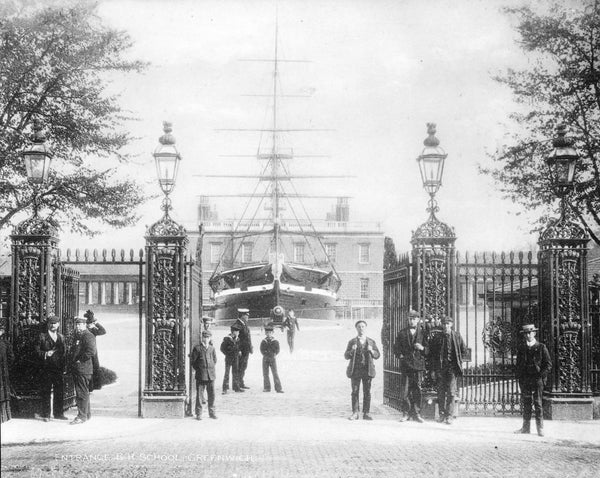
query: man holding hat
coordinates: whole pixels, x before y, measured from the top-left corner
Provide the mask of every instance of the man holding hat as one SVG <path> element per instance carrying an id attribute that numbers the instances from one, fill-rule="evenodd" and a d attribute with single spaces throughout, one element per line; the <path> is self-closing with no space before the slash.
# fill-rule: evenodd
<path id="1" fill-rule="evenodd" d="M 106 330 L 101 324 L 96 321 L 93 310 L 88 310 L 83 314 L 86 319 L 86 327 L 95 337 L 107 334 L 106 333 Z M 93 358 L 93 372 L 92 381 L 90 385 L 90 391 L 94 390 L 98 390 L 102 387 L 99 370 L 100 371 L 99 359 L 97 351 Z"/>
<path id="2" fill-rule="evenodd" d="M 420 413 L 422 395 L 421 394 L 421 385 L 423 372 L 425 369 L 425 358 L 427 343 L 427 338 L 425 330 L 420 324 L 420 314 L 416 311 L 410 309 L 408 320 L 409 326 L 399 331 L 394 344 L 394 351 L 396 356 L 400 359 L 401 371 L 401 391 L 402 409 L 403 415 L 400 421 L 405 421 L 411 419 L 419 423 L 423 423 Z"/>
<path id="3" fill-rule="evenodd" d="M 215 411 L 215 404 L 214 381 L 216 377 L 215 366 L 217 359 L 215 350 L 210 341 L 212 333 L 206 330 L 202 332 L 202 342 L 193 348 L 191 358 L 191 367 L 195 370 L 196 386 L 196 394 L 195 411 L 197 420 L 202 420 L 202 402 L 201 397 L 203 397 L 205 388 L 208 398 L 208 405 L 209 417 L 213 419 L 217 418 Z"/>
<path id="4" fill-rule="evenodd" d="M 516 367 L 516 376 L 519 382 L 522 395 L 523 411 L 523 424 L 521 428 L 514 433 L 530 434 L 530 423 L 532 412 L 532 403 L 535 408 L 536 428 L 539 436 L 544 436 L 543 429 L 542 398 L 543 390 L 549 373 L 552 367 L 551 358 L 546 346 L 536 340 L 536 333 L 538 329 L 533 324 L 523 325 L 521 333 L 525 335 L 525 340 L 519 347 L 517 352 Z"/>
<path id="5" fill-rule="evenodd" d="M 239 383 L 241 389 L 250 389 L 245 384 L 244 377 L 245 379 L 245 374 L 248 364 L 249 354 L 253 354 L 253 349 L 250 330 L 248 325 L 249 313 L 249 309 L 245 308 L 238 308 L 238 318 L 235 323 L 239 329 L 240 351 L 241 352 L 239 360 Z"/>
<path id="6" fill-rule="evenodd" d="M 51 396 L 53 391 L 52 407 L 54 419 L 67 420 L 64 414 L 63 398 L 64 392 L 64 379 L 63 375 L 65 366 L 65 341 L 63 335 L 58 332 L 60 323 L 58 317 L 52 315 L 47 318 L 47 331 L 40 334 L 37 342 L 35 346 L 36 352 L 41 364 L 41 386 L 40 390 L 41 400 L 41 413 L 33 416 L 49 422 L 51 413 Z"/>
<path id="7" fill-rule="evenodd" d="M 71 358 L 70 367 L 75 387 L 78 416 L 69 424 L 74 425 L 82 424 L 91 418 L 91 412 L 89 394 L 90 380 L 91 382 L 93 371 L 93 358 L 96 353 L 96 338 L 87 328 L 87 322 L 85 318 L 76 318 L 75 323 L 76 329 L 73 346 L 71 352 Z"/>
<path id="8" fill-rule="evenodd" d="M 276 357 L 280 351 L 280 346 L 278 341 L 274 337 L 274 328 L 273 324 L 269 323 L 264 328 L 266 336 L 262 341 L 260 345 L 260 350 L 263 356 L 263 377 L 264 385 L 263 392 L 271 392 L 271 387 L 269 373 L 269 368 L 273 375 L 274 386 L 277 393 L 283 393 L 283 392 L 277 369 Z"/>
<path id="9" fill-rule="evenodd" d="M 229 388 L 229 383 L 230 371 L 231 369 L 232 381 L 232 388 L 234 392 L 244 392 L 244 390 L 240 388 L 239 379 L 239 371 L 240 345 L 239 334 L 240 330 L 238 325 L 235 322 L 231 327 L 231 334 L 225 336 L 220 347 L 221 352 L 225 355 L 225 369 L 222 390 L 223 395 L 227 393 Z"/>
<path id="10" fill-rule="evenodd" d="M 352 414 L 348 419 L 356 421 L 359 417 L 359 394 L 361 382 L 363 387 L 363 420 L 373 420 L 370 415 L 371 385 L 372 378 L 375 376 L 375 371 L 374 360 L 380 358 L 380 353 L 374 340 L 365 335 L 367 325 L 364 320 L 358 320 L 355 325 L 358 335 L 349 341 L 344 355 L 345 359 L 350 360 L 347 369 L 347 377 L 351 379 L 351 390 Z"/>
<path id="11" fill-rule="evenodd" d="M 454 320 L 450 317 L 446 317 L 442 320 L 444 328 L 443 332 L 435 334 L 431 340 L 430 345 L 430 352 L 432 373 L 437 379 L 437 396 L 439 413 L 439 417 L 438 421 L 451 425 L 455 417 L 455 400 L 457 392 L 457 377 L 462 375 L 462 362 L 466 352 L 466 346 L 460 334 L 452 329 Z"/>

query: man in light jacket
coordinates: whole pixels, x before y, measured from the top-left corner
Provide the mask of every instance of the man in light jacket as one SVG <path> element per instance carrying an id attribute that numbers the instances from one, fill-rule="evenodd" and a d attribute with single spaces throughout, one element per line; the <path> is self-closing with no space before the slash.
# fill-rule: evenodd
<path id="1" fill-rule="evenodd" d="M 355 325 L 358 335 L 349 341 L 344 356 L 349 362 L 347 370 L 347 375 L 351 380 L 351 388 L 352 414 L 348 419 L 356 421 L 359 417 L 359 394 L 361 381 L 363 388 L 363 420 L 373 420 L 370 415 L 371 385 L 372 378 L 375 376 L 375 371 L 374 360 L 380 358 L 380 353 L 374 340 L 366 336 L 365 332 L 367 325 L 364 320 L 358 320 Z"/>

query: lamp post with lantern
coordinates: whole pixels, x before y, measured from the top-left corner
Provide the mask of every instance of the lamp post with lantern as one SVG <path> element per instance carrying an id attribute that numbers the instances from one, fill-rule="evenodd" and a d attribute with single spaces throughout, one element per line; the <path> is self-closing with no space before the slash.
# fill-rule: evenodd
<path id="1" fill-rule="evenodd" d="M 30 141 L 20 153 L 23 160 L 28 182 L 33 187 L 32 198 L 33 215 L 15 226 L 11 235 L 12 264 L 11 285 L 11 308 L 8 334 L 14 348 L 15 360 L 11 381 L 20 400 L 14 415 L 21 417 L 32 417 L 39 408 L 40 402 L 37 359 L 35 347 L 40 331 L 44 330 L 48 316 L 58 314 L 59 292 L 56 287 L 57 265 L 59 261 L 58 248 L 58 228 L 53 220 L 39 216 L 39 198 L 40 190 L 47 181 L 53 155 L 46 143 L 42 122 L 34 120 Z"/>
<path id="2" fill-rule="evenodd" d="M 163 122 L 163 134 L 159 139 L 160 144 L 153 153 L 160 187 L 164 194 L 162 209 L 164 213 L 163 217 L 148 228 L 146 235 L 146 292 L 147 290 L 145 333 L 145 376 L 140 404 L 140 415 L 144 417 L 183 417 L 185 413 L 186 394 L 185 361 L 188 346 L 186 332 L 187 323 L 185 306 L 187 285 L 186 278 L 186 250 L 188 239 L 185 229 L 171 218 L 169 212 L 172 208 L 169 196 L 175 187 L 181 156 L 176 148 L 171 123 Z"/>
<path id="3" fill-rule="evenodd" d="M 456 262 L 455 247 L 456 236 L 452 227 L 439 220 L 436 215 L 439 210 L 435 197 L 442 183 L 445 162 L 447 155 L 440 146 L 440 142 L 436 136 L 436 125 L 428 122 L 427 127 L 428 136 L 424 141 L 424 148 L 417 158 L 421 176 L 423 187 L 429 195 L 429 201 L 427 209 L 429 216 L 426 222 L 420 225 L 413 233 L 411 237 L 413 273 L 411 306 L 419 312 L 430 337 L 440 332 L 442 319 L 446 316 L 454 317 L 453 300 Z M 423 391 L 421 412 L 423 417 L 433 419 L 435 415 L 436 383 L 431 374 L 429 363 L 422 382 Z M 402 317 L 401 327 L 407 326 L 407 318 Z"/>
<path id="4" fill-rule="evenodd" d="M 568 137 L 566 125 L 562 124 L 557 127 L 557 135 L 552 142 L 553 148 L 546 161 L 553 190 L 561 202 L 561 215 L 543 230 L 538 241 L 540 249 L 539 253 L 540 334 L 547 346 L 553 359 L 553 366 L 544 395 L 544 416 L 549 419 L 591 419 L 593 410 L 590 381 L 591 355 L 591 324 L 589 316 L 587 285 L 587 245 L 589 238 L 584 228 L 571 220 L 568 199 L 574 188 L 576 167 L 579 158 L 572 138 Z"/>
<path id="5" fill-rule="evenodd" d="M 417 158 L 423 186 L 430 197 L 428 206 L 429 218 L 413 232 L 411 240 L 413 262 L 415 266 L 418 280 L 414 281 L 412 302 L 421 315 L 423 321 L 431 327 L 438 327 L 444 316 L 454 316 L 452 301 L 455 260 L 455 252 L 454 245 L 456 238 L 453 228 L 442 222 L 437 218 L 436 214 L 439 210 L 435 196 L 441 186 L 445 162 L 447 155 L 441 147 L 436 135 L 436 125 L 428 122 L 427 127 L 428 136 L 424 141 L 425 148 Z"/>

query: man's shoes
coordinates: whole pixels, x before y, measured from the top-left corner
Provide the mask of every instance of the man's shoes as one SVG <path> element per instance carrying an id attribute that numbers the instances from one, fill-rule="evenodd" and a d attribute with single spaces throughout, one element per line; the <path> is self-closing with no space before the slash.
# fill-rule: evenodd
<path id="1" fill-rule="evenodd" d="M 59 420 L 69 420 L 69 418 L 63 415 L 58 415 L 60 416 L 55 416 L 54 419 Z"/>
<path id="2" fill-rule="evenodd" d="M 199 413 L 198 415 L 196 415 L 195 419 L 199 421 L 203 420 L 202 419 L 202 417 Z"/>
<path id="3" fill-rule="evenodd" d="M 359 418 L 359 417 L 358 413 L 353 413 L 349 418 L 348 416 L 348 420 L 358 420 Z"/>
<path id="4" fill-rule="evenodd" d="M 269 389 L 263 389 L 263 392 L 271 392 L 271 390 Z"/>
<path id="5" fill-rule="evenodd" d="M 69 423 L 71 424 L 69 425 L 77 425 L 85 423 L 86 422 L 78 417 L 77 417 Z"/>
<path id="6" fill-rule="evenodd" d="M 34 413 L 34 419 L 41 420 L 45 422 L 49 422 L 50 420 L 50 418 L 45 416 L 43 416 L 37 413 Z"/>
<path id="7" fill-rule="evenodd" d="M 366 420 L 371 421 L 374 419 L 368 414 L 364 414 L 363 416 L 363 420 Z"/>
<path id="8" fill-rule="evenodd" d="M 544 434 L 543 427 L 538 425 L 536 428 L 537 428 L 537 432 L 538 436 L 543 437 L 544 437 Z"/>
<path id="9" fill-rule="evenodd" d="M 228 393 L 228 391 L 227 390 L 223 390 L 222 393 L 224 395 Z"/>
<path id="10" fill-rule="evenodd" d="M 216 414 L 209 414 L 209 418 L 213 419 L 217 419 L 217 418 Z"/>
<path id="11" fill-rule="evenodd" d="M 243 385 L 239 388 L 244 389 L 250 389 L 250 387 Z"/>
<path id="12" fill-rule="evenodd" d="M 446 417 L 445 422 L 445 424 L 450 425 L 452 425 L 454 421 L 454 418 L 452 417 Z"/>
<path id="13" fill-rule="evenodd" d="M 246 391 L 244 390 L 240 388 L 241 389 L 234 390 L 234 392 L 238 393 L 242 393 Z"/>
<path id="14" fill-rule="evenodd" d="M 413 416 L 413 421 L 420 423 L 424 423 L 424 421 L 420 415 L 418 414 L 417 414 Z"/>
<path id="15" fill-rule="evenodd" d="M 409 419 L 408 415 L 405 414 L 403 415 L 399 418 L 399 422 L 404 422 L 409 420 Z"/>
<path id="16" fill-rule="evenodd" d="M 444 423 L 446 421 L 446 417 L 443 415 L 441 415 L 435 420 L 439 423 Z"/>
<path id="17" fill-rule="evenodd" d="M 531 429 L 523 427 L 519 429 L 514 431 L 514 434 L 529 434 Z"/>
<path id="18" fill-rule="evenodd" d="M 284 391 L 282 390 L 277 390 L 276 393 L 284 393 Z"/>

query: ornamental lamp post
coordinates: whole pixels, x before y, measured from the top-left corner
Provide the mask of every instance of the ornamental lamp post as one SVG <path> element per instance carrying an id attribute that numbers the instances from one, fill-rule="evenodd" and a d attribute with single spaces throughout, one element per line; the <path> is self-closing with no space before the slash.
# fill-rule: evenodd
<path id="1" fill-rule="evenodd" d="M 175 186 L 179 164 L 181 160 L 181 156 L 175 146 L 175 138 L 172 134 L 172 123 L 164 121 L 163 128 L 164 133 L 159 139 L 160 144 L 155 150 L 153 154 L 155 160 L 159 184 L 165 196 L 163 203 L 163 208 L 167 213 L 170 208 L 170 201 L 168 196 L 173 190 Z"/>
<path id="2" fill-rule="evenodd" d="M 424 188 L 430 196 L 429 206 L 429 210 L 433 215 L 437 210 L 437 204 L 435 201 L 435 195 L 441 186 L 445 160 L 447 155 L 443 149 L 439 146 L 440 142 L 435 136 L 436 132 L 436 125 L 433 123 L 427 123 L 427 130 L 428 136 L 423 142 L 425 146 L 421 154 L 417 158 L 422 181 Z"/>
<path id="3" fill-rule="evenodd" d="M 565 124 L 559 124 L 556 129 L 557 135 L 552 142 L 554 148 L 546 159 L 546 163 L 549 169 L 552 185 L 555 193 L 563 202 L 560 207 L 565 207 L 564 199 L 573 188 L 576 165 L 579 157 L 573 145 L 573 139 L 566 136 L 567 132 L 567 128 Z"/>
<path id="4" fill-rule="evenodd" d="M 567 137 L 567 127 L 561 123 L 556 129 L 557 135 L 552 141 L 553 149 L 546 159 L 553 191 L 561 200 L 561 217 L 551 221 L 541 233 L 538 243 L 540 247 L 539 259 L 540 334 L 552 357 L 552 368 L 545 387 L 543 399 L 544 417 L 550 419 L 591 419 L 593 414 L 593 399 L 591 395 L 591 324 L 589 312 L 587 281 L 587 245 L 589 237 L 585 229 L 579 224 L 572 221 L 568 212 L 568 197 L 573 189 L 576 165 L 579 158 L 571 138 Z"/>
<path id="5" fill-rule="evenodd" d="M 45 145 L 46 138 L 42 130 L 42 125 L 39 120 L 35 120 L 33 127 L 34 133 L 30 136 L 31 144 L 26 147 L 21 153 L 25 164 L 28 181 L 33 184 L 43 184 L 47 179 L 49 172 L 53 155 L 49 147 Z"/>

